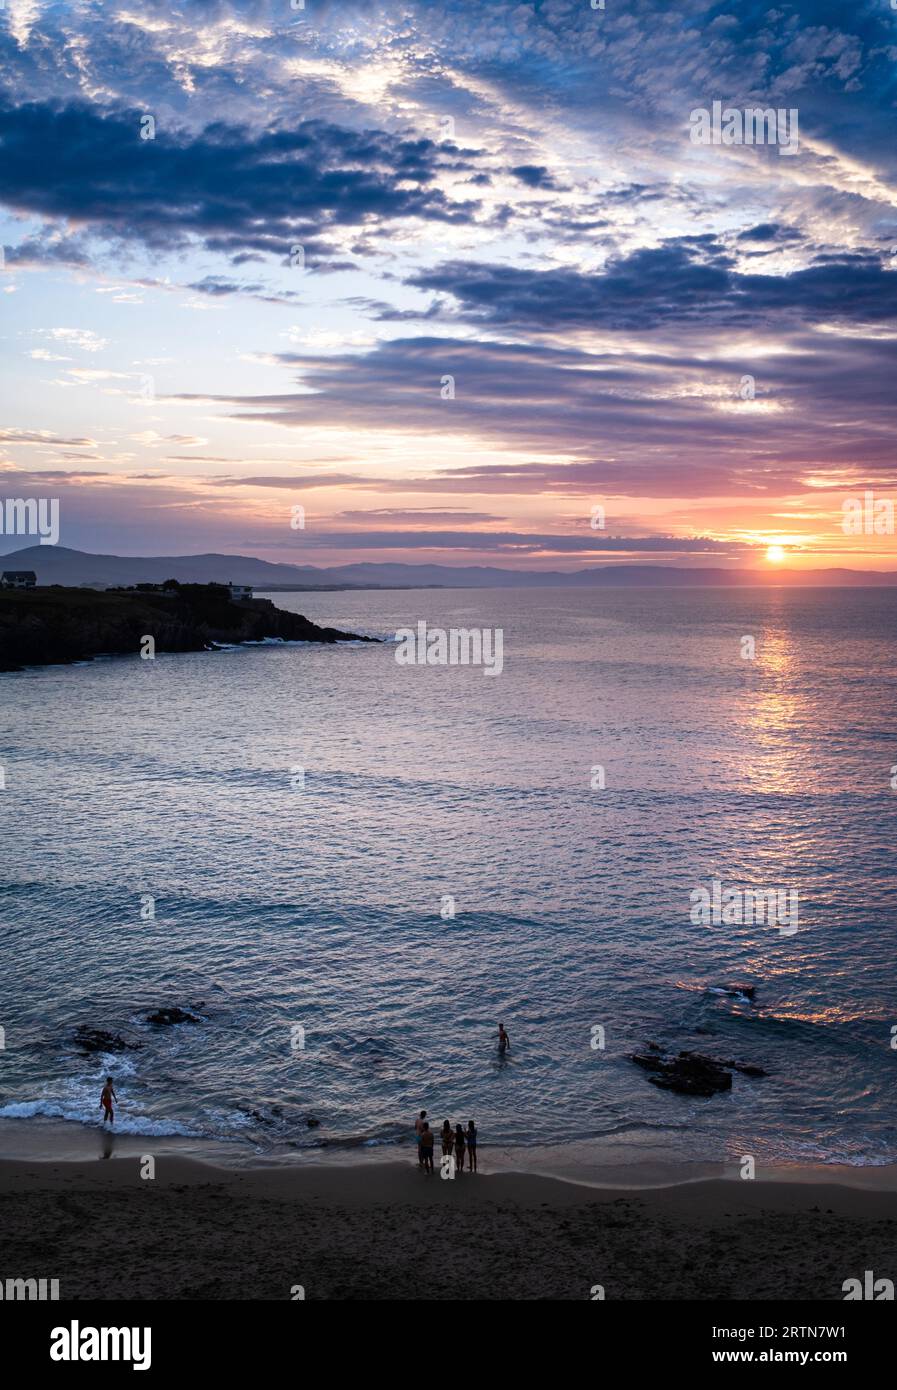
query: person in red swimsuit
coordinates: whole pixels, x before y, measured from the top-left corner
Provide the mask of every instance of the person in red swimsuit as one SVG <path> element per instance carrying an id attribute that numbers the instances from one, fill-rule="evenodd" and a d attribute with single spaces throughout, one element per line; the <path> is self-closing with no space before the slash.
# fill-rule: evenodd
<path id="1" fill-rule="evenodd" d="M 104 1111 L 104 1116 L 101 1123 L 105 1125 L 107 1118 L 111 1124 L 114 1123 L 113 1099 L 117 1102 L 117 1097 L 114 1091 L 113 1082 L 113 1078 L 108 1076 L 102 1091 L 100 1104 Z"/>

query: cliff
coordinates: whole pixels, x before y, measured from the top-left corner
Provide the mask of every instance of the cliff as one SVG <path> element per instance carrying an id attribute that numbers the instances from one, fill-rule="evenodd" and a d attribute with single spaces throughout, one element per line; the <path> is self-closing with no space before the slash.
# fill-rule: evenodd
<path id="1" fill-rule="evenodd" d="M 138 655 L 144 636 L 154 637 L 156 653 L 205 650 L 219 643 L 236 643 L 271 638 L 327 643 L 354 640 L 376 640 L 316 625 L 303 616 L 279 609 L 267 599 L 232 601 L 227 588 L 185 584 L 171 594 L 87 590 L 54 586 L 23 590 L 0 590 L 0 671 L 13 671 L 27 665 L 66 663 L 105 654 Z"/>

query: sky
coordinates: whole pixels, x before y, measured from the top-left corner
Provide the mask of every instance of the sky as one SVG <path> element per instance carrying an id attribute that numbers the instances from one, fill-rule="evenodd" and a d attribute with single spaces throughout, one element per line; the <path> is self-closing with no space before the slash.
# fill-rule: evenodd
<path id="1" fill-rule="evenodd" d="M 0 0 L 0 343 L 4 404 L 0 435 L 0 498 L 59 498 L 61 544 L 99 553 L 150 555 L 226 551 L 315 566 L 376 561 L 562 569 L 625 561 L 717 566 L 897 568 L 895 538 L 879 502 L 897 499 L 893 428 L 897 350 L 897 15 L 892 0 L 791 4 L 546 0 L 525 4 L 471 0 L 381 5 L 363 0 L 164 4 L 149 0 Z M 772 107 L 800 131 L 797 145 L 697 142 L 692 113 Z M 860 501 L 864 523 L 845 531 L 845 505 Z M 1 534 L 3 554 L 31 542 Z"/>

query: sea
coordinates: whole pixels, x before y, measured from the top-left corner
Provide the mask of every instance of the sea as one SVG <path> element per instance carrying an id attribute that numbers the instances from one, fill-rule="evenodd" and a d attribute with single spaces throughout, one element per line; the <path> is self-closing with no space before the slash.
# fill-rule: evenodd
<path id="1" fill-rule="evenodd" d="M 152 1152 L 171 1143 L 248 1164 L 412 1152 L 414 1116 L 478 1125 L 481 1160 L 562 1172 L 640 1165 L 845 1164 L 860 1167 L 897 1163 L 897 892 L 894 851 L 897 834 L 897 589 L 440 589 L 272 594 L 278 606 L 382 642 L 326 646 L 269 642 L 199 653 L 109 658 L 0 676 L 0 1042 L 0 1157 L 25 1129 L 35 1145 L 98 1130 L 101 1083 L 111 1073 L 118 1098 L 115 1132 Z M 763 1069 L 764 1077 L 734 1072 L 731 1090 L 703 1098 L 661 1089 L 630 1058 L 651 1045 L 668 1055 L 686 1050 Z M 502 667 L 400 662 L 397 631 L 419 625 L 501 634 Z M 738 894 L 774 888 L 796 895 L 794 921 L 758 920 Z M 695 901 L 717 881 L 736 904 L 726 921 L 695 921 Z M 167 1026 L 148 1021 L 158 1008 L 187 1010 L 196 1020 Z M 115 1044 L 85 1051 L 79 1029 L 104 1030 Z M 497 1051 L 498 1023 L 510 1033 L 510 1050 Z"/>

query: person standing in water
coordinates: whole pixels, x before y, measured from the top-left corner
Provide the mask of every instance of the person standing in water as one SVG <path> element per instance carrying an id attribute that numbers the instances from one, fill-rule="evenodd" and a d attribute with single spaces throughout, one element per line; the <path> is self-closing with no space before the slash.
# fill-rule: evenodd
<path id="1" fill-rule="evenodd" d="M 454 1152 L 456 1171 L 458 1173 L 463 1172 L 466 1142 L 464 1131 L 460 1122 L 456 1127 L 455 1133 Z"/>
<path id="2" fill-rule="evenodd" d="M 510 1047 L 510 1038 L 504 1027 L 503 1023 L 499 1023 L 498 1042 L 498 1047 L 499 1053 L 503 1055 Z"/>
<path id="3" fill-rule="evenodd" d="M 470 1172 L 477 1172 L 477 1130 L 472 1119 L 468 1123 L 466 1135 L 466 1141 L 468 1157 L 468 1167 Z"/>
<path id="4" fill-rule="evenodd" d="M 107 1118 L 111 1124 L 115 1123 L 114 1122 L 113 1100 L 117 1102 L 117 1097 L 114 1091 L 112 1076 L 107 1076 L 106 1081 L 101 1094 L 100 1107 L 104 1109 L 104 1115 L 101 1124 L 105 1125 Z"/>

